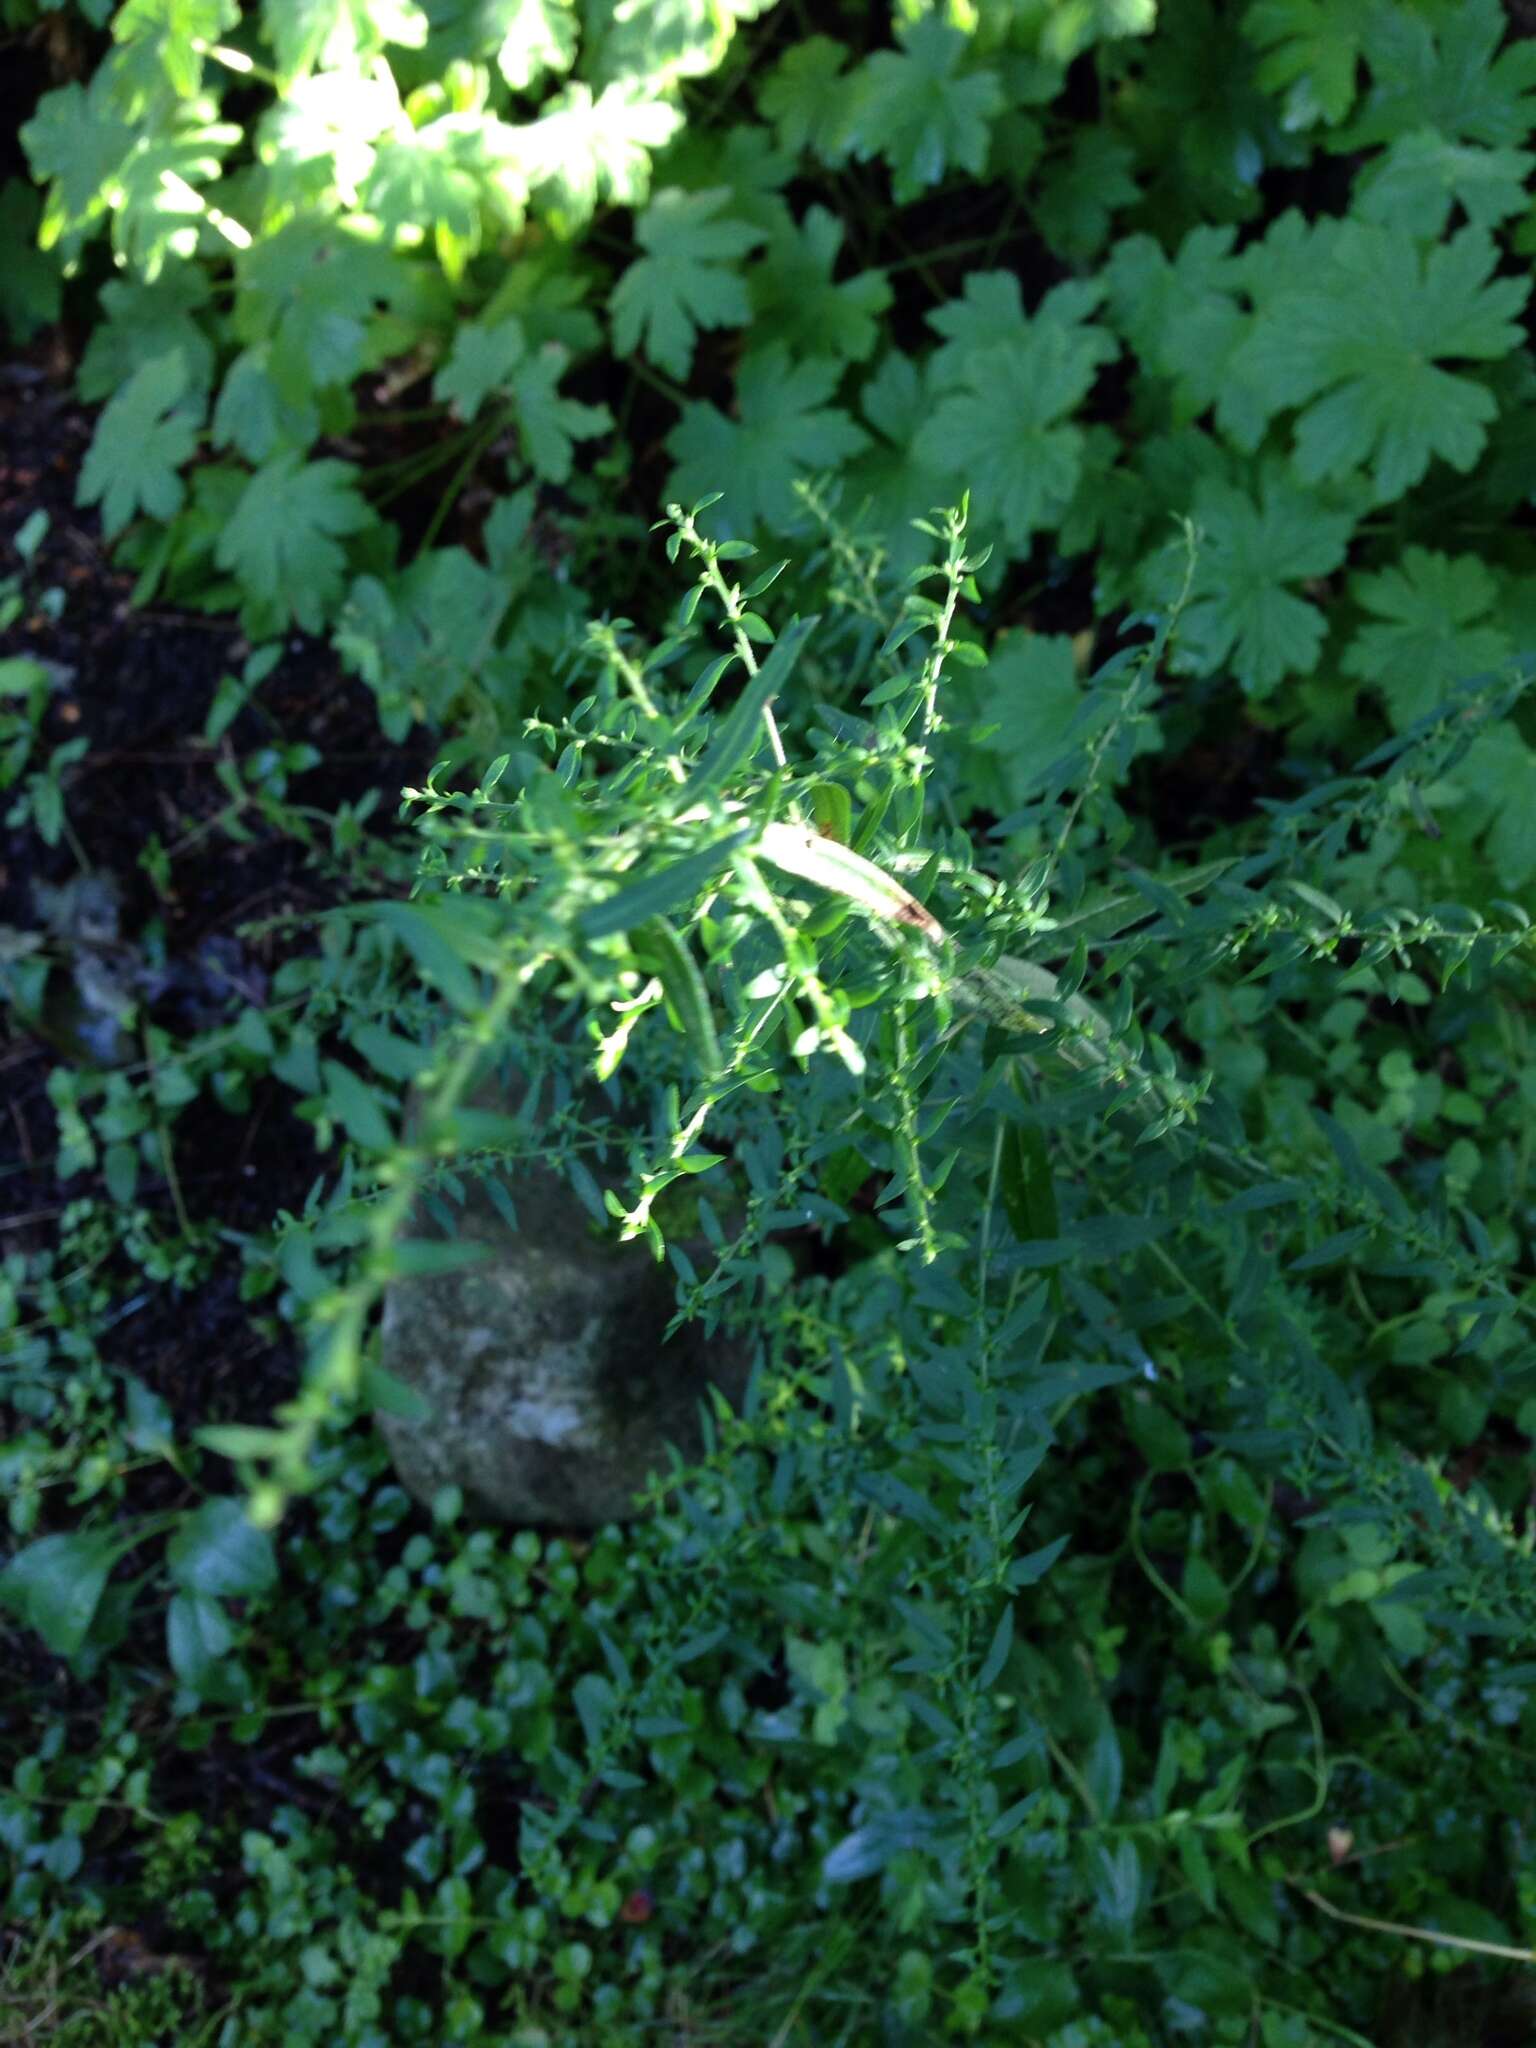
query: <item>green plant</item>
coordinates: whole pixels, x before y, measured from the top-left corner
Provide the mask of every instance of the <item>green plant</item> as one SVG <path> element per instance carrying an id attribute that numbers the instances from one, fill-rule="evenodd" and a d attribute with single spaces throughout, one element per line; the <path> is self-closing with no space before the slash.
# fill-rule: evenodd
<path id="1" fill-rule="evenodd" d="M 897 7 L 799 37 L 775 7 L 578 13 L 561 4 L 434 25 L 416 9 L 297 18 L 278 1 L 206 22 L 125 12 L 99 69 L 45 97 L 25 139 L 47 199 L 41 237 L 74 272 L 109 235 L 119 266 L 80 376 L 86 396 L 107 401 L 81 487 L 154 587 L 239 607 L 253 635 L 339 624 L 344 655 L 379 689 L 386 716 L 494 726 L 517 710 L 519 676 L 550 656 L 582 608 L 539 559 L 588 575 L 659 487 L 647 449 L 663 431 L 678 497 L 726 487 L 713 532 L 805 538 L 796 473 L 838 468 L 849 514 L 911 564 L 906 522 L 965 483 L 997 548 L 983 579 L 1010 621 L 1040 581 L 1092 580 L 1102 603 L 1164 604 L 1181 571 L 1169 510 L 1208 530 L 1174 663 L 1190 680 L 1184 717 L 1203 717 L 1214 678 L 1234 679 L 1256 724 L 1361 753 L 1373 729 L 1408 730 L 1450 684 L 1528 647 L 1533 560 L 1518 521 L 1533 410 L 1521 258 L 1535 61 L 1493 0 L 1368 0 L 1339 23 L 1265 0 L 1232 17 L 1199 0 L 1159 23 L 1154 6 Z M 1536 872 L 1526 829 L 1529 738 L 1520 716 L 1483 736 L 1472 799 L 1448 811 L 1439 861 L 1467 894 L 1480 846 L 1506 891 Z M 964 195 L 976 232 L 935 244 L 922 209 L 936 189 Z M 1301 196 L 1286 212 L 1265 212 L 1267 173 Z M 415 504 L 405 549 L 389 508 Z M 589 308 L 611 286 L 608 330 Z"/>
<path id="2" fill-rule="evenodd" d="M 442 1560 L 425 1534 L 359 1607 L 365 1565 L 315 1562 L 291 1582 L 330 1588 L 299 1684 L 334 1739 L 314 1768 L 349 1775 L 352 1738 L 323 1703 L 343 1616 L 397 1611 L 421 1638 L 409 1711 L 387 1664 L 367 1679 L 350 1724 L 443 1805 L 404 1862 L 432 1892 L 408 1888 L 356 1984 L 355 2026 L 404 1951 L 419 1942 L 451 1967 L 440 1997 L 469 2035 L 494 2021 L 471 1984 L 527 1982 L 522 2022 L 561 2012 L 594 2029 L 645 2013 L 648 1977 L 609 1976 L 587 1940 L 545 1939 L 551 1905 L 605 1926 L 648 1869 L 615 1849 L 656 1825 L 647 1771 L 696 1792 L 724 1830 L 776 1754 L 775 1806 L 807 1799 L 795 1880 L 780 1908 L 749 1879 L 736 1969 L 703 1998 L 793 2024 L 822 1994 L 751 1960 L 794 1916 L 861 1930 L 864 2019 L 972 2035 L 1015 2025 L 1066 2045 L 1074 2011 L 1131 2029 L 1155 1994 L 1218 2039 L 1302 2040 L 1334 2018 L 1303 1982 L 1323 1878 L 1295 1866 L 1357 1768 L 1327 1732 L 1391 1700 L 1415 1667 L 1529 1633 L 1536 1574 L 1510 1498 L 1448 1484 L 1432 1446 L 1526 1402 L 1525 1293 L 1445 1166 L 1411 1204 L 1343 1114 L 1337 1006 L 1366 998 L 1491 1030 L 1528 973 L 1524 922 L 1350 905 L 1348 845 L 1390 826 L 1406 787 L 1451 771 L 1510 693 L 1468 694 L 1377 768 L 1278 810 L 1254 845 L 1194 870 L 1144 868 L 1120 796 L 1176 620 L 1108 664 L 1057 761 L 1040 761 L 1033 820 L 1046 851 L 1002 888 L 941 817 L 971 749 L 946 729 L 947 671 L 987 673 L 960 605 L 973 571 L 960 516 L 927 529 L 940 548 L 859 678 L 859 712 L 833 710 L 816 676 L 847 671 L 861 616 L 840 610 L 772 632 L 741 552 L 674 510 L 672 543 L 696 577 L 659 649 L 604 621 L 573 652 L 588 688 L 467 792 L 422 791 L 423 888 L 375 911 L 447 1003 L 411 1066 L 425 1108 L 407 1145 L 379 1085 L 328 1067 L 326 1085 L 368 1168 L 317 1211 L 300 1298 L 316 1341 L 308 1384 L 271 1428 L 201 1432 L 250 1471 L 259 1520 L 316 1483 L 323 1527 L 348 1544 L 364 1511 L 324 1440 L 341 1400 L 391 1398 L 368 1355 L 367 1310 L 388 1274 L 450 1258 L 452 1246 L 395 1244 L 398 1219 L 427 1178 L 498 1171 L 514 1191 L 520 1148 L 561 1159 L 619 1226 L 672 1260 L 682 1313 L 745 1316 L 764 1351 L 748 1415 L 721 1412 L 702 1468 L 657 1480 L 650 1531 L 625 1554 L 469 1534 Z M 355 1874 L 296 1811 L 242 1848 L 269 1929 L 337 1946 L 276 2024 L 293 2039 L 326 2035 L 366 1917 Z M 460 1102 L 490 1043 L 560 1088 L 596 1060 L 654 1113 L 601 1134 L 616 1170 L 592 1183 L 589 1125 L 495 1119 Z M 516 1869 L 485 1888 L 462 1767 L 419 1760 L 409 1732 L 425 1711 L 449 1743 L 518 1754 L 543 1788 L 520 1799 Z M 1516 1954 L 1462 1848 L 1401 1921 Z M 169 1658 L 194 1715 L 223 1702 L 253 1731 L 264 1719 L 257 1668 L 188 1655 L 173 1624 Z M 1227 1033 L 1284 1007 L 1296 1056 L 1259 1117 L 1242 1106 L 1254 1069 Z M 1121 1569 L 1158 1600 L 1178 1678 L 1156 1683 L 1125 1630 Z M 665 1238 L 659 1197 L 684 1179 L 716 1256 L 704 1269 Z M 1407 1052 L 1377 1132 L 1437 1112 Z M 841 1277 L 790 1279 L 784 1232 L 839 1246 Z M 1103 1542 L 1083 1515 L 1128 1457 L 1142 1476 Z M 1374 1738 L 1360 1799 L 1420 1798 Z M 522 1570 L 538 1558 L 569 1619 L 523 1612 Z M 404 1039 L 357 1034 L 352 1052 L 399 1075 Z M 1202 1084 L 1188 1084 L 1167 1031 L 1212 1047 Z M 30 1597 L 47 1542 L 19 1555 L 5 1574 L 12 1598 Z M 477 1645 L 504 1662 L 494 1705 L 468 1675 Z M 1426 1379 L 1379 1387 L 1377 1358 L 1429 1363 Z M 258 1616 L 284 1583 L 265 1569 L 239 1586 Z M 735 674 L 735 705 L 710 723 L 699 711 Z M 855 1901 L 876 1891 L 881 1961 Z M 783 1705 L 746 1706 L 776 1669 Z"/>
<path id="3" fill-rule="evenodd" d="M 45 1975 L 74 1929 L 156 1919 L 230 1994 L 122 2025 L 207 2027 L 216 2042 L 712 2043 L 1377 2044 L 1518 2014 L 1531 1937 L 1530 1149 L 1530 874 L 1528 205 L 1532 48 L 1489 0 L 1257 0 L 1246 9 L 1020 0 L 800 15 L 782 6 L 333 10 L 120 10 L 82 76 L 44 97 L 25 138 L 44 195 L 0 195 L 0 306 L 25 333 L 66 297 L 89 321 L 79 390 L 103 410 L 81 485 L 147 596 L 238 612 L 249 639 L 206 707 L 222 806 L 148 858 L 160 893 L 208 846 L 294 840 L 340 891 L 336 909 L 267 923 L 289 949 L 262 998 L 178 1035 L 125 988 L 117 1065 L 57 1063 L 47 1083 L 70 1202 L 56 1249 L 6 1261 L 0 1327 L 13 1555 L 4 1570 L 7 1915 Z M 594 1216 L 669 1261 L 681 1315 L 731 1322 L 759 1351 L 746 1412 L 716 1411 L 698 1467 L 656 1475 L 642 1522 L 581 1540 L 465 1527 L 453 1492 L 413 1510 L 356 1413 L 399 1398 L 375 1362 L 372 1310 L 395 1275 L 453 1262 L 454 1204 L 473 1174 L 515 1213 L 520 1160 L 560 1164 Z M 315 1184 L 238 1249 L 253 1326 L 308 1345 L 304 1383 L 277 1410 L 175 1434 L 165 1404 L 102 1341 L 143 1287 L 203 1288 L 218 1244 L 176 1162 L 191 1110 L 243 1117 L 279 1088 L 314 1134 Z M 364 841 L 369 802 L 330 814 L 289 786 L 320 763 L 305 733 L 243 741 L 293 626 L 328 636 L 396 742 L 430 732 L 403 846 Z M 29 669 L 13 690 L 14 828 L 51 845 L 65 828 L 36 751 L 47 703 Z M 12 1019 L 47 1027 L 68 949 L 19 931 L 0 965 Z M 499 1057 L 540 1084 L 519 1116 L 466 1106 Z M 641 542 L 653 504 L 725 489 L 665 521 L 682 600 Z M 39 1639 L 60 1656 L 78 1715 L 40 1716 Z"/>

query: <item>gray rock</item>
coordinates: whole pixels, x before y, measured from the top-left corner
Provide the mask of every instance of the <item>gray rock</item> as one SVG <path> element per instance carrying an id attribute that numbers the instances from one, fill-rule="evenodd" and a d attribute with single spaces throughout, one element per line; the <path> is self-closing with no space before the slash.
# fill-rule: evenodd
<path id="1" fill-rule="evenodd" d="M 739 1403 L 751 1365 L 742 1340 L 690 1326 L 662 1342 L 675 1305 L 673 1279 L 643 1244 L 606 1241 L 561 1175 L 547 1168 L 521 1167 L 515 1184 L 515 1234 L 477 1181 L 455 1214 L 455 1238 L 487 1246 L 483 1262 L 444 1275 L 406 1277 L 387 1288 L 383 1314 L 381 1364 L 430 1406 L 423 1421 L 381 1414 L 378 1419 L 402 1483 L 424 1502 L 450 1483 L 461 1488 L 470 1511 L 503 1522 L 586 1528 L 635 1514 L 634 1496 L 650 1472 L 667 1468 L 669 1444 L 691 1458 L 701 1446 L 699 1410 L 710 1384 Z M 411 1235 L 427 1235 L 418 1217 Z"/>

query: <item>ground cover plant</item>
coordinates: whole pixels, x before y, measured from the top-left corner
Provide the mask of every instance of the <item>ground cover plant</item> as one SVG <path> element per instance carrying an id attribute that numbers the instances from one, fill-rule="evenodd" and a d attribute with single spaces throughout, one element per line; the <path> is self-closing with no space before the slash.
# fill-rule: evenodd
<path id="1" fill-rule="evenodd" d="M 786 5 L 5 5 L 18 141 L 0 197 L 0 306 L 15 338 L 0 738 L 7 829 L 0 972 L 19 1094 L 0 1306 L 7 1490 L 4 2025 L 18 2041 L 567 2042 L 1491 2043 L 1530 2036 L 1533 1629 L 1530 969 L 1533 388 L 1527 307 L 1536 57 L 1517 13 L 1489 4 L 1031 0 L 805 12 Z M 753 1395 L 623 1533 L 478 1529 L 450 1488 L 425 1512 L 393 1483 L 367 1412 L 402 1399 L 375 1362 L 374 1311 L 391 1276 L 452 1264 L 454 1204 L 477 1175 L 515 1215 L 520 1159 L 559 1160 L 600 1228 L 649 1241 L 694 1315 L 755 1345 Z M 517 1116 L 467 1106 L 496 1058 L 538 1081 Z M 401 1238 L 419 1196 L 437 1234 Z"/>

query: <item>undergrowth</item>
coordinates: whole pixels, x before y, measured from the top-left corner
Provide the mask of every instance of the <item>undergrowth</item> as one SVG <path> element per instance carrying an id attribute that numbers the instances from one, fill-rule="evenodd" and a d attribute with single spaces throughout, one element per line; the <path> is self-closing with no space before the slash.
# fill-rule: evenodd
<path id="1" fill-rule="evenodd" d="M 65 313 L 86 325 L 77 388 L 102 409 L 79 486 L 146 601 L 236 615 L 245 638 L 190 741 L 217 769 L 219 806 L 169 847 L 150 841 L 134 885 L 167 903 L 215 848 L 292 839 L 324 882 L 323 901 L 263 920 L 274 971 L 172 1029 L 157 926 L 126 936 L 76 813 L 91 724 L 47 642 L 67 600 L 39 582 L 35 520 L 0 597 L 0 792 L 42 883 L 0 942 L 8 1030 L 47 1045 L 58 1214 L 0 1265 L 8 1661 L 0 2039 L 241 2044 L 1037 2043 L 1074 2048 L 1528 2037 L 1536 1540 L 1530 1512 L 1531 801 L 1528 284 L 1532 48 L 1487 4 L 1060 0 L 801 15 L 787 6 L 69 7 L 0 1 L 43 91 L 0 205 L 0 306 L 22 340 Z M 592 1534 L 476 1527 L 453 1487 L 423 1509 L 394 1482 L 368 1413 L 410 1403 L 377 1363 L 376 1307 L 392 1281 L 454 1266 L 454 1209 L 477 1179 L 514 1218 L 524 1161 L 560 1166 L 601 1230 L 645 1243 L 676 1282 L 677 1314 L 754 1353 L 743 1412 L 715 1404 L 701 1460 L 653 1476 L 638 1520 Z M 123 1318 L 235 1288 L 259 1348 L 304 1354 L 283 1399 L 187 1416 L 112 1351 Z M 322 636 L 420 766 L 410 785 L 330 808 L 304 800 L 320 750 L 258 723 L 303 634 Z M 313 1184 L 254 1231 L 219 1223 L 179 1166 L 205 1124 L 249 1133 L 277 1100 L 313 1138 Z M 522 1076 L 518 1109 L 483 1106 L 497 1068 Z"/>

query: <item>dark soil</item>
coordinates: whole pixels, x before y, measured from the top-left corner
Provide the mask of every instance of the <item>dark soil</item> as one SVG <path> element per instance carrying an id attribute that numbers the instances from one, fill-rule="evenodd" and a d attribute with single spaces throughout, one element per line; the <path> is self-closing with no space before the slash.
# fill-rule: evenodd
<path id="1" fill-rule="evenodd" d="M 156 963 L 147 1016 L 176 1036 L 215 1025 L 262 1001 L 282 959 L 313 944 L 311 920 L 340 894 L 324 855 L 246 810 L 243 843 L 218 825 L 231 800 L 215 769 L 264 745 L 308 742 L 321 759 L 289 785 L 292 801 L 328 811 L 381 791 L 373 824 L 388 828 L 398 792 L 422 767 L 416 753 L 383 740 L 367 687 L 341 674 L 324 643 L 293 636 L 278 667 L 215 746 L 200 739 L 220 677 L 237 672 L 248 650 L 233 619 L 130 607 L 133 577 L 112 567 L 94 515 L 76 511 L 73 490 L 93 424 L 41 353 L 0 369 L 0 578 L 19 570 L 13 537 L 35 511 L 48 515 L 48 534 L 25 582 L 32 606 L 0 640 L 0 656 L 25 653 L 71 671 L 51 702 L 44 747 L 84 736 L 90 749 L 64 776 L 70 839 L 48 849 L 31 828 L 0 825 L 0 926 L 36 931 L 46 894 L 87 874 L 106 879 L 115 897 L 122 953 Z M 264 1420 L 294 1382 L 289 1346 L 260 1335 L 240 1294 L 241 1252 L 231 1243 L 217 1250 L 206 1280 L 183 1297 L 167 1285 L 132 1288 L 136 1306 L 108 1334 L 103 1352 L 166 1398 L 180 1421 Z M 326 1160 L 281 1083 L 264 1081 L 238 1116 L 201 1097 L 174 1122 L 175 1171 L 191 1215 L 232 1233 L 260 1234 L 281 1208 L 297 1209 Z M 42 1036 L 21 1034 L 9 1021 L 0 1042 L 0 1253 L 46 1248 L 68 1201 L 110 1198 L 90 1174 L 61 1182 L 54 1169 L 57 1137 L 47 1078 L 63 1056 Z M 136 1198 L 171 1222 L 173 1198 L 168 1183 L 148 1178 Z M 155 839 L 170 863 L 158 889 L 141 858 Z M 50 587 L 63 591 L 63 611 L 55 620 L 40 601 Z"/>

